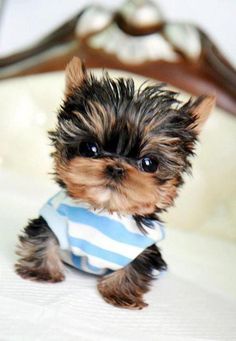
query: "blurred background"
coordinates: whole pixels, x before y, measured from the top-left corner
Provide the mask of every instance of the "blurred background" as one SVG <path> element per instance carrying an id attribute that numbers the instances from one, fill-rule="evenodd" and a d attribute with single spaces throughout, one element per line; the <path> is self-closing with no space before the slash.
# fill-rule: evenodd
<path id="1" fill-rule="evenodd" d="M 65 21 L 71 18 L 83 8 L 89 4 L 95 3 L 104 5 L 113 9 L 118 7 L 125 1 L 121 0 L 99 0 L 95 1 L 81 0 L 60 0 L 60 2 L 53 0 L 49 1 L 45 0 L 36 1 L 32 0 L 1 0 L 0 45 L 0 56 L 2 57 L 15 52 L 28 46 L 57 27 Z M 236 42 L 234 38 L 236 29 L 235 15 L 236 11 L 236 2 L 233 0 L 220 1 L 222 0 L 201 0 L 197 1 L 191 0 L 186 1 L 184 0 L 154 0 L 160 7 L 166 19 L 174 21 L 184 21 L 193 23 L 198 25 L 207 32 L 224 52 L 234 66 L 236 63 Z"/>

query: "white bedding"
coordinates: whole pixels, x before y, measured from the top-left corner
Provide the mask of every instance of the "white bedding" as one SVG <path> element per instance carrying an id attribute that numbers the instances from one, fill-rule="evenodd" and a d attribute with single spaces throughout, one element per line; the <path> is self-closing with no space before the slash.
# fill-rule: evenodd
<path id="1" fill-rule="evenodd" d="M 178 229 L 167 229 L 167 237 L 161 244 L 164 256 L 169 266 L 169 270 L 153 283 L 153 289 L 144 297 L 150 306 L 140 311 L 128 311 L 112 307 L 105 303 L 96 291 L 96 278 L 79 272 L 68 267 L 66 281 L 58 284 L 40 284 L 23 280 L 14 273 L 14 263 L 16 259 L 14 252 L 18 234 L 29 218 L 35 217 L 39 208 L 57 188 L 45 173 L 51 167 L 47 156 L 45 131 L 50 124 L 45 123 L 45 110 L 38 109 L 47 96 L 47 108 L 55 110 L 54 103 L 59 100 L 47 82 L 34 78 L 37 84 L 41 82 L 41 93 L 32 84 L 32 79 L 10 83 L 1 84 L 0 91 L 2 118 L 0 132 L 2 138 L 0 152 L 2 163 L 0 167 L 0 341 L 27 341 L 42 340 L 46 341 L 95 340 L 182 340 L 236 340 L 236 276 L 235 272 L 236 252 L 235 243 L 214 237 Z M 4 97 L 13 93 L 13 91 L 20 93 L 18 100 L 3 101 Z M 55 86 L 62 83 L 62 76 L 50 76 Z M 36 115 L 32 117 L 28 113 L 29 109 Z M 187 209 L 186 216 L 191 213 Z"/>
<path id="2" fill-rule="evenodd" d="M 168 231 L 166 240 L 161 245 L 166 259 L 169 265 L 169 271 L 162 274 L 146 297 L 149 307 L 141 311 L 127 311 L 110 306 L 103 301 L 96 290 L 96 278 L 79 272 L 68 267 L 66 281 L 59 284 L 40 284 L 23 280 L 14 273 L 13 266 L 16 259 L 14 250 L 19 230 L 26 222 L 29 217 L 34 217 L 39 207 L 53 190 L 54 186 L 12 173 L 1 171 L 1 227 L 0 258 L 1 262 L 0 275 L 0 340 L 109 340 L 203 340 L 230 340 L 236 339 L 236 326 L 235 322 L 236 314 L 236 277 L 233 270 L 236 257 L 236 248 L 233 243 L 225 242 L 191 233 L 172 230 Z M 12 188 L 11 194 L 8 187 Z"/>

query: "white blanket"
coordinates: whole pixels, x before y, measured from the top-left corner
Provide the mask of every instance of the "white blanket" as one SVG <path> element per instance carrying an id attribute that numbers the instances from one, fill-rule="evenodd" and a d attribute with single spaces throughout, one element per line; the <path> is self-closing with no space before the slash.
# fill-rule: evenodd
<path id="1" fill-rule="evenodd" d="M 235 272 L 236 248 L 232 242 L 178 229 L 167 229 L 167 237 L 161 244 L 164 256 L 169 266 L 169 270 L 161 275 L 145 298 L 150 307 L 139 311 L 131 311 L 115 308 L 105 303 L 96 290 L 96 277 L 87 275 L 68 267 L 65 282 L 57 284 L 41 284 L 23 280 L 14 273 L 14 266 L 16 256 L 14 252 L 18 234 L 29 218 L 35 217 L 40 207 L 57 189 L 45 172 L 50 169 L 47 147 L 46 130 L 51 124 L 47 123 L 46 114 L 55 110 L 55 106 L 61 94 L 58 84 L 62 87 L 64 77 L 56 74 L 46 78 L 41 77 L 8 82 L 2 82 L 0 86 L 1 112 L 0 134 L 1 138 L 0 153 L 0 341 L 20 341 L 121 340 L 171 340 L 175 341 L 192 340 L 236 340 L 236 276 Z M 194 221 L 193 208 L 197 207 L 198 219 L 203 212 L 199 208 L 204 209 L 203 194 L 192 189 L 188 197 L 185 192 L 186 201 L 180 205 L 187 219 Z M 219 198 L 207 186 L 218 171 L 209 175 L 208 180 L 199 183 L 199 173 L 193 178 L 197 180 L 195 189 L 203 188 L 210 202 Z M 224 186 L 231 191 L 233 199 L 233 184 L 225 186 L 229 178 L 225 177 Z M 221 203 L 227 203 L 228 194 L 220 192 L 222 196 Z M 233 221 L 227 220 L 231 236 L 233 230 Z M 217 185 L 217 181 L 211 183 L 214 189 Z M 14 92 L 14 102 L 9 96 Z M 224 213 L 223 221 L 229 216 Z"/>
<path id="2" fill-rule="evenodd" d="M 0 171 L 0 184 L 1 188 L 0 199 L 1 204 L 0 251 L 0 340 L 6 341 L 11 340 L 21 341 L 48 340 L 52 341 L 65 340 L 172 340 L 232 340 L 236 338 L 236 279 L 235 272 L 236 248 L 233 243 L 225 242 L 191 233 L 177 231 L 170 229 L 167 233 L 167 237 L 161 245 L 165 257 L 169 265 L 169 271 L 161 274 L 159 280 L 155 281 L 151 290 L 145 297 L 150 306 L 142 311 L 130 311 L 112 307 L 103 301 L 96 289 L 96 277 L 85 274 L 68 267 L 66 281 L 58 284 L 41 284 L 24 280 L 17 276 L 14 272 L 14 263 L 16 259 L 14 252 L 18 232 L 26 223 L 28 218 L 35 217 L 41 205 L 55 188 L 47 182 L 38 181 L 33 177 L 24 177 L 9 171 Z"/>

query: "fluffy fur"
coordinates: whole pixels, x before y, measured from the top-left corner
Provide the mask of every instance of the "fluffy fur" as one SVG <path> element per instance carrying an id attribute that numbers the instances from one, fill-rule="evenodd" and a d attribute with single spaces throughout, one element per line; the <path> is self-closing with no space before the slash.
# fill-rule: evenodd
<path id="1" fill-rule="evenodd" d="M 55 179 L 59 185 L 65 188 L 71 197 L 89 203 L 92 207 L 120 213 L 133 215 L 139 228 L 143 231 L 143 225 L 149 226 L 151 221 L 159 219 L 159 214 L 173 204 L 178 188 L 183 182 L 183 174 L 191 169 L 190 158 L 194 153 L 194 148 L 198 134 L 214 103 L 214 97 L 202 96 L 183 104 L 179 102 L 177 93 L 166 89 L 163 85 L 142 86 L 136 90 L 132 79 L 111 79 L 107 73 L 99 80 L 87 72 L 79 59 L 74 58 L 66 68 L 66 97 L 59 111 L 57 128 L 50 135 L 54 148 L 53 156 L 55 163 Z M 157 247 L 153 245 L 145 251 L 126 267 L 100 279 L 98 283 L 98 289 L 106 301 L 116 306 L 139 309 L 144 307 L 143 295 L 149 288 L 153 270 L 162 270 L 167 267 Z M 46 281 L 59 281 L 63 279 L 63 266 L 59 258 L 57 241 L 41 216 L 31 222 L 20 239 L 18 253 L 21 257 L 16 266 L 17 272 L 23 277 Z M 84 146 L 92 143 L 97 152 L 93 155 L 84 155 Z"/>

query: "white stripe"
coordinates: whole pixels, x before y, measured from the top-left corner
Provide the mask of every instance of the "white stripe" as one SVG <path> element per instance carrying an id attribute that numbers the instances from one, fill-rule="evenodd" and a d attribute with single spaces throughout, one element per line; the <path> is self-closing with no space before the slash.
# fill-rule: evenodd
<path id="1" fill-rule="evenodd" d="M 70 236 L 76 238 L 83 239 L 91 243 L 96 246 L 104 249 L 108 251 L 115 252 L 121 255 L 123 255 L 131 259 L 135 258 L 143 251 L 143 247 L 139 247 L 123 243 L 110 238 L 92 226 L 76 223 L 69 221 L 68 224 L 68 232 Z"/>
<path id="2" fill-rule="evenodd" d="M 90 211 L 93 211 L 90 205 L 83 202 L 80 202 L 78 199 L 77 201 L 68 196 L 65 196 L 64 200 L 60 202 L 62 203 L 60 204 L 65 204 L 69 206 L 78 208 L 79 207 L 87 209 Z"/>
<path id="3" fill-rule="evenodd" d="M 162 233 L 163 228 L 163 224 L 160 223 L 156 221 L 151 221 L 153 222 L 155 227 L 153 228 L 143 225 L 143 227 L 146 232 L 146 234 L 143 233 L 138 227 L 133 217 L 131 216 L 129 216 L 125 217 L 123 216 L 119 218 L 119 221 L 123 224 L 124 224 L 127 229 L 128 230 L 133 233 L 138 233 L 136 234 L 144 235 L 152 239 L 153 239 L 154 242 L 156 242 L 160 241 L 163 237 L 163 231 Z"/>
<path id="4" fill-rule="evenodd" d="M 83 256 L 85 257 L 81 257 L 81 269 L 86 272 L 90 272 L 92 271 L 88 269 L 87 266 L 87 257 Z"/>
<path id="5" fill-rule="evenodd" d="M 144 234 L 138 227 L 133 217 L 131 216 L 120 216 L 116 214 L 117 215 L 114 215 L 115 220 L 119 221 L 121 223 L 125 226 L 127 230 L 133 233 L 135 233 L 143 236 Z M 153 222 L 155 226 L 154 228 L 150 228 L 143 225 L 143 227 L 146 232 L 145 236 L 149 237 L 149 238 L 153 239 L 154 242 L 160 241 L 162 238 L 163 237 L 162 228 L 163 225 L 158 222 L 154 222 L 153 220 Z M 110 218 L 113 218 L 113 214 L 112 217 L 110 214 Z M 109 212 L 107 216 L 109 217 Z"/>
<path id="6" fill-rule="evenodd" d="M 63 190 L 61 190 L 56 196 L 52 197 L 50 201 L 51 201 L 52 206 L 53 206 L 56 210 L 63 201 L 64 203 L 66 196 L 67 198 L 65 191 Z"/>
<path id="7" fill-rule="evenodd" d="M 71 247 L 72 251 L 75 255 L 88 257 L 89 263 L 93 266 L 103 269 L 117 270 L 121 268 L 122 268 L 122 266 L 118 264 L 111 262 L 107 260 L 102 259 L 98 257 L 86 254 L 85 253 L 84 251 L 77 247 L 73 247 L 75 246 Z"/>
<path id="8" fill-rule="evenodd" d="M 121 215 L 115 212 L 113 213 L 109 213 L 108 211 L 102 210 L 101 211 L 97 210 L 93 210 L 88 204 L 81 202 L 77 202 L 77 203 L 72 199 L 70 197 L 66 196 L 62 203 L 66 204 L 72 207 L 79 207 L 84 208 L 89 210 L 93 213 L 99 216 L 108 218 L 116 221 L 123 224 L 129 232 L 140 234 L 138 235 L 143 235 L 143 233 L 138 227 L 133 217 L 130 215 L 127 216 Z M 157 242 L 163 239 L 163 224 L 160 223 L 156 221 L 157 222 L 153 222 L 155 226 L 154 228 L 149 228 L 145 226 L 144 225 L 144 230 L 148 233 L 145 235 Z"/>
<path id="9" fill-rule="evenodd" d="M 71 197 L 66 196 L 66 197 L 61 203 L 61 204 L 65 204 L 71 207 L 79 208 L 83 208 L 88 210 L 90 211 L 97 216 L 106 217 L 112 220 L 114 220 L 125 225 L 129 231 L 137 233 L 141 235 L 143 234 L 139 229 L 132 216 L 130 215 L 126 216 L 119 214 L 115 212 L 113 213 L 109 213 L 108 211 L 104 210 L 96 210 L 92 209 L 92 207 L 87 204 L 83 202 L 77 202 L 70 198 Z"/>

